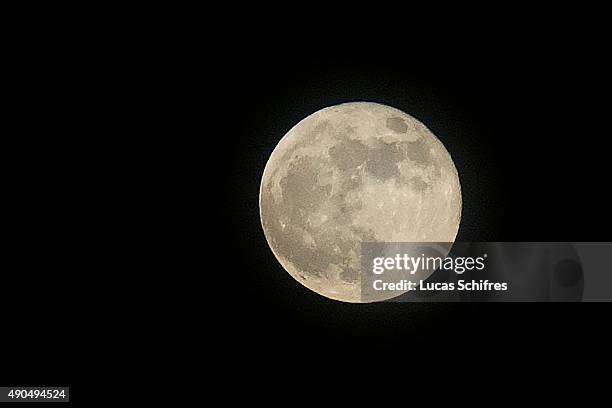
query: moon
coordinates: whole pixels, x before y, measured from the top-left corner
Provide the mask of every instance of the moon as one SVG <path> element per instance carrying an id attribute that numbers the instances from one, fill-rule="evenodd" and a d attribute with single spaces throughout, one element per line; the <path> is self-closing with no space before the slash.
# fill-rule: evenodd
<path id="1" fill-rule="evenodd" d="M 306 287 L 323 296 L 344 302 L 361 303 L 371 301 L 361 297 L 361 268 L 360 251 L 362 242 L 454 242 L 459 228 L 462 204 L 460 180 L 451 156 L 435 135 L 418 120 L 393 107 L 369 102 L 351 102 L 324 108 L 303 119 L 287 132 L 274 149 L 265 167 L 261 181 L 259 200 L 261 222 L 266 239 L 277 260 L 292 277 Z"/>

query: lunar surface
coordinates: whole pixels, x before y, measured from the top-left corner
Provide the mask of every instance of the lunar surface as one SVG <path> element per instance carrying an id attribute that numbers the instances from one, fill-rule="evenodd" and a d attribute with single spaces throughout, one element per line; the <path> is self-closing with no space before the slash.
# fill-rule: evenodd
<path id="1" fill-rule="evenodd" d="M 454 242 L 460 223 L 462 200 L 458 174 L 450 155 L 440 141 L 418 120 L 395 108 L 375 103 L 356 102 L 337 105 L 320 110 L 303 119 L 282 138 L 272 153 L 264 170 L 260 188 L 260 216 L 266 239 L 275 256 L 287 272 L 304 286 L 328 298 L 354 303 L 371 301 L 361 298 L 361 242 Z"/>

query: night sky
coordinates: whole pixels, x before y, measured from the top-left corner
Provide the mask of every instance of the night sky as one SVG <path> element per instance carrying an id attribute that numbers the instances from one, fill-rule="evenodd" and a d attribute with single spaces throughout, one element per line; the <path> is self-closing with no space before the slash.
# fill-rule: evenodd
<path id="1" fill-rule="evenodd" d="M 368 53 L 354 53 L 355 43 L 341 53 L 312 47 L 298 51 L 256 48 L 230 60 L 250 61 L 247 65 L 229 64 L 223 78 L 230 78 L 226 104 L 240 100 L 240 112 L 232 112 L 233 123 L 225 145 L 230 174 L 224 190 L 230 203 L 226 211 L 228 249 L 240 255 L 233 271 L 242 285 L 228 307 L 232 314 L 232 334 L 238 337 L 256 333 L 251 340 L 264 350 L 290 350 L 293 343 L 298 350 L 325 349 L 342 343 L 354 353 L 371 340 L 390 342 L 395 345 L 411 340 L 423 345 L 463 333 L 456 341 L 461 343 L 493 333 L 516 345 L 523 341 L 518 337 L 533 331 L 553 337 L 586 324 L 569 306 L 517 304 L 396 304 L 348 305 L 324 298 L 297 284 L 277 262 L 267 244 L 259 221 L 258 198 L 260 178 L 267 160 L 279 139 L 302 118 L 324 107 L 350 101 L 368 101 L 391 105 L 419 119 L 441 140 L 453 158 L 462 182 L 463 214 L 457 241 L 594 241 L 607 239 L 610 222 L 604 184 L 609 172 L 604 145 L 608 136 L 602 125 L 603 106 L 594 97 L 600 84 L 588 72 L 599 69 L 596 61 L 575 58 L 568 60 L 562 50 L 550 48 L 543 54 L 539 48 L 449 48 L 397 53 L 371 46 Z"/>

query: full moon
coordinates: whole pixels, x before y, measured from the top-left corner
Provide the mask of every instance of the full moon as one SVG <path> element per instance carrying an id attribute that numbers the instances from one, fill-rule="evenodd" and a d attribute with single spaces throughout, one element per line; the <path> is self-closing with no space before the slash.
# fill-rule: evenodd
<path id="1" fill-rule="evenodd" d="M 362 242 L 454 242 L 460 223 L 462 202 L 459 178 L 451 156 L 435 135 L 418 120 L 393 107 L 369 102 L 353 102 L 324 108 L 301 120 L 280 140 L 267 162 L 261 182 L 259 199 L 261 223 L 268 243 L 277 260 L 292 277 L 306 287 L 328 298 L 353 303 L 368 302 L 361 295 L 361 265 L 360 254 Z"/>

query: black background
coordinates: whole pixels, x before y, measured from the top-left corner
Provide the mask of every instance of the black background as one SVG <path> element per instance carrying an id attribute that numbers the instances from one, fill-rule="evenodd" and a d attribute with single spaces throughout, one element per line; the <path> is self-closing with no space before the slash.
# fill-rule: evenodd
<path id="1" fill-rule="evenodd" d="M 266 161 L 282 136 L 305 116 L 330 105 L 363 100 L 391 105 L 419 119 L 442 141 L 453 158 L 462 182 L 463 212 L 458 241 L 593 241 L 609 239 L 609 81 L 601 35 L 591 28 L 578 37 L 569 27 L 529 29 L 519 19 L 497 31 L 491 18 L 483 28 L 463 21 L 448 30 L 435 15 L 404 14 L 390 22 L 396 10 L 382 9 L 386 24 L 374 26 L 380 14 L 358 20 L 324 13 L 299 25 L 296 17 L 279 27 L 254 17 L 249 25 L 234 22 L 205 32 L 174 30 L 154 19 L 157 31 L 137 29 L 111 39 L 107 25 L 83 40 L 82 29 L 65 28 L 62 36 L 32 34 L 19 49 L 12 81 L 21 91 L 12 104 L 19 122 L 6 149 L 8 217 L 15 223 L 4 252 L 10 254 L 1 305 L 5 309 L 2 370 L 8 385 L 72 385 L 77 394 L 97 383 L 108 384 L 122 374 L 137 382 L 144 369 L 164 379 L 185 371 L 162 369 L 164 363 L 199 366 L 195 379 L 207 371 L 208 361 L 218 357 L 231 372 L 228 380 L 254 381 L 268 371 L 295 381 L 311 367 L 328 372 L 355 389 L 365 368 L 391 365 L 411 371 L 442 364 L 463 368 L 470 357 L 481 356 L 476 366 L 485 371 L 533 351 L 523 369 L 583 359 L 588 351 L 609 346 L 604 305 L 557 304 L 346 304 L 326 299 L 302 287 L 286 273 L 271 253 L 260 225 L 258 203 L 259 184 Z M 156 251 L 140 252 L 138 245 L 152 238 L 164 244 Z M 183 249 L 166 264 L 159 261 L 179 239 Z M 202 306 L 212 297 L 214 306 Z"/>
<path id="2" fill-rule="evenodd" d="M 275 259 L 266 242 L 259 220 L 258 205 L 259 182 L 267 159 L 281 137 L 302 118 L 326 106 L 353 101 L 369 101 L 391 105 L 419 119 L 441 140 L 453 157 L 462 182 L 463 210 L 458 241 L 602 241 L 609 238 L 608 197 L 609 163 L 606 92 L 609 84 L 599 46 L 563 36 L 545 38 L 506 36 L 487 38 L 482 32 L 467 38 L 454 38 L 447 32 L 408 44 L 381 36 L 340 34 L 329 44 L 318 38 L 288 45 L 267 38 L 232 50 L 220 79 L 226 97 L 222 102 L 233 109 L 228 122 L 232 127 L 222 148 L 227 179 L 222 188 L 227 198 L 222 228 L 231 262 L 228 275 L 237 294 L 226 306 L 231 323 L 227 333 L 240 361 L 267 362 L 289 367 L 298 361 L 306 365 L 349 359 L 345 356 L 364 356 L 353 364 L 378 365 L 373 353 L 385 351 L 400 353 L 421 350 L 419 365 L 446 354 L 495 355 L 504 360 L 529 351 L 546 352 L 567 343 L 588 339 L 589 345 L 603 344 L 602 311 L 594 306 L 551 304 L 390 304 L 352 305 L 326 299 L 304 288 L 290 277 Z"/>

